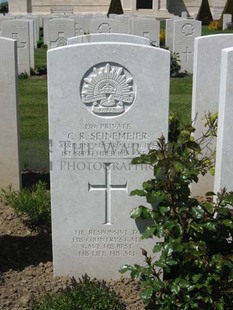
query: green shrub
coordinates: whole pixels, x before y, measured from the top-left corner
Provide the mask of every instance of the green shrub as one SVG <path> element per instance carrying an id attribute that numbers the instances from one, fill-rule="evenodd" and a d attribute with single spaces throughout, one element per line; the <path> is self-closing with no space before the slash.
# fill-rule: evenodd
<path id="1" fill-rule="evenodd" d="M 50 231 L 51 221 L 51 216 L 50 193 L 46 189 L 46 184 L 42 182 L 38 182 L 31 190 L 25 188 L 20 191 L 13 191 L 10 185 L 6 190 L 2 189 L 0 194 L 3 201 L 12 207 L 16 213 L 20 215 L 25 215 L 25 223 L 29 228 L 41 231 L 43 230 Z"/>
<path id="2" fill-rule="evenodd" d="M 28 79 L 29 77 L 27 72 L 26 71 L 21 73 L 18 75 L 19 80 L 20 79 Z"/>
<path id="3" fill-rule="evenodd" d="M 45 66 L 42 66 L 38 67 L 34 68 L 36 69 L 31 68 L 30 71 L 31 76 L 42 76 L 47 75 L 47 67 Z"/>
<path id="4" fill-rule="evenodd" d="M 73 278 L 71 287 L 69 287 L 61 292 L 55 295 L 48 295 L 40 301 L 33 301 L 33 310 L 122 310 L 126 309 L 126 305 L 121 301 L 119 296 L 111 289 L 108 287 L 104 281 L 92 280 L 85 274 L 78 282 Z"/>
<path id="5" fill-rule="evenodd" d="M 232 310 L 233 292 L 233 250 L 232 246 L 233 226 L 233 214 L 231 206 L 233 206 L 233 193 L 227 193 L 225 189 L 216 195 L 216 200 L 212 198 L 213 193 L 207 193 L 206 199 L 201 202 L 196 199 L 190 197 L 190 184 L 198 181 L 198 175 L 203 175 L 214 165 L 213 158 L 205 157 L 202 153 L 202 145 L 213 136 L 216 136 L 216 115 L 207 116 L 207 124 L 209 128 L 205 134 L 198 142 L 193 139 L 194 128 L 190 125 L 182 127 L 177 117 L 170 116 L 169 139 L 168 143 L 162 136 L 157 143 L 157 148 L 133 160 L 133 164 L 150 164 L 154 169 L 154 178 L 143 183 L 142 188 L 131 192 L 131 195 L 143 196 L 151 207 L 140 206 L 132 210 L 131 217 L 136 220 L 149 220 L 153 223 L 145 229 L 142 238 L 151 238 L 155 236 L 164 240 L 156 243 L 151 252 L 159 254 L 158 261 L 144 249 L 141 254 L 145 257 L 146 266 L 132 265 L 123 265 L 120 272 L 130 271 L 132 279 L 139 278 L 141 282 L 142 294 L 147 309 L 168 310 L 194 309 L 207 310 Z"/>
<path id="6" fill-rule="evenodd" d="M 202 22 L 202 25 L 209 25 L 213 20 L 212 14 L 210 8 L 208 0 L 202 0 L 201 5 L 198 12 L 196 19 Z"/>
<path id="7" fill-rule="evenodd" d="M 178 53 L 172 52 L 171 51 L 170 68 L 170 77 L 182 77 L 187 76 L 187 72 L 183 72 L 179 71 L 181 70 L 181 65 L 179 64 L 180 62 L 180 57 Z"/>

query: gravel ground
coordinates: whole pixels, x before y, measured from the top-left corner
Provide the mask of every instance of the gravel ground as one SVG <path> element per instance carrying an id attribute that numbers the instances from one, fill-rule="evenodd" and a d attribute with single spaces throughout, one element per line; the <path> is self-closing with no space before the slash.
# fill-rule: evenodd
<path id="1" fill-rule="evenodd" d="M 38 298 L 46 293 L 58 292 L 61 288 L 65 288 L 70 280 L 67 278 L 53 278 L 53 273 L 52 254 L 51 250 L 52 246 L 51 237 L 49 234 L 39 234 L 30 231 L 25 227 L 21 218 L 17 217 L 9 207 L 0 202 L 0 310 L 33 310 L 30 304 L 32 297 Z M 120 294 L 127 305 L 127 310 L 143 310 L 144 307 L 139 295 L 139 284 L 128 279 L 122 278 L 118 281 L 111 281 L 110 284 L 118 294 Z"/>

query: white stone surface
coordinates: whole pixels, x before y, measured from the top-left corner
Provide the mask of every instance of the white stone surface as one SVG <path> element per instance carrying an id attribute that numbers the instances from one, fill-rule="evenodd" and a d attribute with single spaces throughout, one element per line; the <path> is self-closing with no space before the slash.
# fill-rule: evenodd
<path id="1" fill-rule="evenodd" d="M 20 19 L 29 23 L 29 47 L 30 51 L 29 52 L 30 56 L 29 60 L 30 64 L 30 68 L 35 68 L 35 62 L 34 49 L 36 44 L 35 41 L 35 33 L 34 29 L 35 25 L 34 21 L 30 19 L 26 19 Z"/>
<path id="2" fill-rule="evenodd" d="M 169 48 L 170 51 L 172 51 L 173 47 L 173 37 L 174 33 L 173 35 L 174 24 L 174 20 L 180 20 L 181 18 L 177 16 L 174 17 L 169 19 L 166 19 L 166 28 L 165 45 L 168 49 Z"/>
<path id="3" fill-rule="evenodd" d="M 39 39 L 39 29 L 40 31 L 39 27 L 40 29 L 39 22 L 39 16 L 31 15 L 28 14 L 26 17 L 28 19 L 29 19 L 33 20 L 33 24 L 34 36 L 34 45 L 36 49 L 37 47 L 37 42 Z"/>
<path id="4" fill-rule="evenodd" d="M 168 51 L 149 46 L 124 43 L 108 43 L 77 44 L 50 50 L 48 54 L 49 126 L 51 146 L 51 179 L 53 238 L 53 256 L 55 275 L 79 276 L 86 272 L 92 277 L 109 279 L 121 277 L 118 271 L 121 265 L 129 263 L 143 264 L 143 258 L 140 247 L 150 251 L 157 240 L 141 240 L 138 228 L 142 230 L 142 223 L 135 223 L 128 215 L 135 206 L 145 203 L 143 198 L 128 196 L 132 190 L 141 187 L 142 182 L 152 177 L 152 172 L 148 166 L 131 166 L 131 159 L 140 153 L 144 153 L 162 133 L 167 137 L 168 123 L 170 55 Z M 142 67 L 140 64 L 142 59 L 150 59 Z"/>
<path id="5" fill-rule="evenodd" d="M 188 15 L 186 11 L 182 11 L 184 12 L 181 12 L 181 17 L 187 19 L 188 17 Z"/>
<path id="6" fill-rule="evenodd" d="M 90 21 L 90 33 L 119 33 L 120 31 L 120 24 L 118 20 L 117 20 L 106 18 L 101 17 L 97 18 L 96 19 L 96 15 L 94 19 L 94 16 Z"/>
<path id="7" fill-rule="evenodd" d="M 0 188 L 5 188 L 11 184 L 14 190 L 19 190 L 21 185 L 21 176 L 19 154 L 19 137 L 18 114 L 18 100 L 17 77 L 17 42 L 14 40 L 6 38 L 0 38 L 0 112 L 1 110 L 0 117 Z"/>
<path id="8" fill-rule="evenodd" d="M 227 191 L 233 191 L 233 138 L 232 140 L 233 132 L 233 89 L 233 47 L 225 49 L 222 50 L 220 81 L 219 100 L 218 128 L 218 131 L 216 153 L 216 164 L 215 177 L 214 190 L 216 193 L 225 187 L 226 187 Z"/>
<path id="9" fill-rule="evenodd" d="M 194 39 L 197 37 L 201 36 L 201 27 L 202 23 L 200 21 L 192 20 L 175 20 L 174 22 L 173 35 L 173 52 L 178 53 L 180 58 L 181 71 L 187 71 L 188 73 L 192 73 L 193 71 L 193 57 Z"/>
<path id="10" fill-rule="evenodd" d="M 223 14 L 223 27 L 222 25 L 223 30 L 227 29 L 227 24 L 232 22 L 232 15 L 230 14 Z"/>
<path id="11" fill-rule="evenodd" d="M 3 37 L 12 38 L 16 40 L 17 40 L 18 62 L 18 74 L 22 73 L 27 72 L 25 73 L 30 74 L 30 51 L 31 53 L 30 46 L 30 25 L 29 21 L 28 21 L 17 19 L 13 20 L 2 22 L 2 35 Z"/>
<path id="12" fill-rule="evenodd" d="M 74 16 L 69 16 L 69 18 L 74 20 L 75 24 L 75 36 L 83 35 L 85 31 L 85 20 L 84 15 L 72 15 Z"/>
<path id="13" fill-rule="evenodd" d="M 59 18 L 55 19 L 52 19 L 48 21 L 48 49 L 63 46 L 67 44 L 67 39 L 74 36 L 75 34 L 75 24 L 74 20 L 66 18 Z"/>
<path id="14" fill-rule="evenodd" d="M 68 38 L 67 42 L 68 46 L 70 44 L 85 43 L 104 42 L 118 42 L 133 43 L 137 44 L 150 45 L 150 40 L 147 38 L 139 36 L 124 34 L 110 33 L 112 34 L 105 34 L 95 33 L 97 34 L 93 34 L 78 36 L 72 38 Z"/>
<path id="15" fill-rule="evenodd" d="M 2 28 L 1 23 L 5 21 L 11 20 L 15 18 L 12 17 L 0 16 L 0 31 Z"/>
<path id="16" fill-rule="evenodd" d="M 149 38 L 152 44 L 155 46 L 159 47 L 160 43 L 160 22 L 157 20 L 150 18 L 138 18 L 133 20 L 132 21 L 132 34 Z"/>
<path id="17" fill-rule="evenodd" d="M 213 113 L 218 112 L 219 96 L 219 92 L 221 60 L 221 53 L 222 49 L 233 46 L 233 34 L 220 34 L 216 35 L 204 36 L 195 39 L 194 50 L 193 82 L 192 97 L 192 119 L 196 121 L 194 124 L 196 129 L 194 137 L 196 138 L 200 137 L 205 130 L 203 120 L 204 115 L 209 112 Z M 202 195 L 209 191 L 213 191 L 214 187 L 214 177 L 208 174 L 204 178 L 200 177 L 198 184 L 192 186 L 192 191 L 193 195 Z M 209 144 L 206 150 L 207 154 L 215 149 L 216 141 L 212 141 L 211 145 Z"/>

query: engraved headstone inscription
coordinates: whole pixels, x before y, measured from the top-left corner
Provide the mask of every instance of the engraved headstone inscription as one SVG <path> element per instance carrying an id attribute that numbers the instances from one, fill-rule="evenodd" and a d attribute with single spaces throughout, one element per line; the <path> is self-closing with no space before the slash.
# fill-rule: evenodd
<path id="1" fill-rule="evenodd" d="M 113 42 L 98 42 L 87 44 L 76 44 L 49 50 L 48 55 L 49 129 L 51 148 L 50 158 L 51 162 L 51 180 L 53 239 L 53 255 L 55 275 L 79 276 L 86 272 L 92 277 L 108 279 L 120 278 L 119 269 L 125 263 L 143 263 L 141 248 L 151 250 L 157 240 L 141 240 L 140 234 L 145 226 L 143 222 L 135 223 L 129 216 L 130 211 L 135 207 L 146 202 L 140 197 L 130 197 L 130 191 L 141 187 L 142 182 L 152 177 L 151 167 L 144 165 L 131 165 L 132 158 L 144 153 L 154 146 L 154 141 L 163 134 L 167 138 L 168 124 L 170 54 L 168 51 L 140 44 Z M 139 65 L 142 58 L 151 59 L 142 66 Z"/>

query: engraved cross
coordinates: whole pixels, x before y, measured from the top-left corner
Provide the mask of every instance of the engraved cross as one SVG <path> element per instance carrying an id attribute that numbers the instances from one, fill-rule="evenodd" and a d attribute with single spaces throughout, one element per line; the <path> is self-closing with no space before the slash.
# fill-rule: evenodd
<path id="1" fill-rule="evenodd" d="M 105 220 L 104 225 L 112 225 L 111 214 L 112 207 L 111 204 L 111 191 L 115 190 L 122 191 L 126 191 L 127 193 L 127 181 L 125 184 L 121 185 L 112 185 L 111 182 L 111 163 L 104 163 L 105 173 L 105 184 L 101 185 L 91 185 L 88 181 L 88 189 L 89 193 L 91 191 L 101 190 L 105 192 Z"/>
<path id="2" fill-rule="evenodd" d="M 192 54 L 192 52 L 188 52 L 188 47 L 186 47 L 186 51 L 185 51 L 181 53 L 185 54 L 186 58 L 186 63 L 188 60 L 188 54 Z"/>

